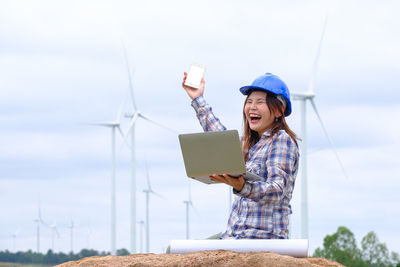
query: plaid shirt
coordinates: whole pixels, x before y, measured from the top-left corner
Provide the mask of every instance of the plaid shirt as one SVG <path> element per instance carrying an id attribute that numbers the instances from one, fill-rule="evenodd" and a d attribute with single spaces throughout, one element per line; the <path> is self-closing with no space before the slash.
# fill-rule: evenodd
<path id="1" fill-rule="evenodd" d="M 296 174 L 298 169 L 299 156 L 298 147 L 290 136 L 283 130 L 281 130 L 271 138 L 269 130 L 262 135 L 260 139 L 249 151 L 249 158 L 246 164 L 246 170 L 264 178 L 264 181 L 246 181 L 243 188 L 240 192 L 234 189 L 232 190 L 236 196 L 232 208 L 226 231 L 221 236 L 222 239 L 232 238 L 239 239 L 288 239 L 288 217 L 292 212 L 290 204 L 294 187 Z M 214 115 L 211 108 L 206 102 L 204 98 L 201 96 L 192 101 L 192 105 L 195 110 L 200 123 L 205 131 L 222 131 L 226 129 Z"/>

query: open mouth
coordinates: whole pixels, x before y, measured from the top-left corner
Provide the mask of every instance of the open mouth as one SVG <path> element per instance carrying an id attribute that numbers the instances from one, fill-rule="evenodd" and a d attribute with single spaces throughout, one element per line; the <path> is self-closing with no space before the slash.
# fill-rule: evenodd
<path id="1" fill-rule="evenodd" d="M 250 123 L 257 123 L 261 118 L 261 116 L 256 115 L 252 114 L 248 117 L 250 118 Z"/>

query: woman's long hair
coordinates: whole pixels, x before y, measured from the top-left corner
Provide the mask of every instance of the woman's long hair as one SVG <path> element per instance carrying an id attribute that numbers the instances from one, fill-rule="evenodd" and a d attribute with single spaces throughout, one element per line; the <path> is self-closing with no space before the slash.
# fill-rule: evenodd
<path id="1" fill-rule="evenodd" d="M 297 146 L 298 146 L 297 140 L 299 139 L 294 132 L 290 129 L 285 120 L 285 117 L 282 112 L 283 108 L 282 102 L 275 97 L 277 96 L 271 93 L 267 92 L 266 99 L 266 103 L 269 110 L 271 114 L 275 114 L 277 110 L 282 115 L 272 122 L 271 131 L 271 139 L 279 130 L 285 130 L 288 135 L 293 139 Z M 249 152 L 252 147 L 258 142 L 260 138 L 257 132 L 250 129 L 249 122 L 248 122 L 243 106 L 243 127 L 244 133 L 242 141 L 245 162 L 247 162 L 249 156 Z M 251 92 L 246 99 L 250 96 Z M 246 100 L 244 105 L 246 105 Z"/>

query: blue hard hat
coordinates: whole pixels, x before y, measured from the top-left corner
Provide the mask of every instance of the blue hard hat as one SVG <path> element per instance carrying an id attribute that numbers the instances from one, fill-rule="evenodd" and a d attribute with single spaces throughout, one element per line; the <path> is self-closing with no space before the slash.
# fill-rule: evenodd
<path id="1" fill-rule="evenodd" d="M 249 95 L 252 91 L 257 90 L 266 91 L 272 93 L 278 97 L 278 99 L 282 97 L 286 102 L 286 108 L 284 114 L 285 116 L 289 116 L 291 113 L 291 106 L 290 95 L 289 90 L 286 84 L 277 76 L 273 74 L 269 73 L 265 73 L 265 74 L 257 78 L 253 82 L 250 86 L 245 86 L 240 88 L 240 92 L 244 95 Z"/>

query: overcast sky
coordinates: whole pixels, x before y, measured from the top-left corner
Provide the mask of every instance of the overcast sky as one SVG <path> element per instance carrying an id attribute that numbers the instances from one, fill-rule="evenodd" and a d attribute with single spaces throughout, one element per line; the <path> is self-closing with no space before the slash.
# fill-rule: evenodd
<path id="1" fill-rule="evenodd" d="M 328 22 L 315 83 L 316 104 L 348 174 L 345 178 L 311 107 L 307 107 L 310 252 L 322 244 L 324 236 L 334 232 L 341 224 L 354 232 L 358 241 L 370 231 L 374 231 L 390 250 L 399 252 L 400 200 L 398 190 L 400 183 L 399 134 L 400 64 L 399 5 L 397 1 L 256 1 L 0 1 L 0 250 L 36 250 L 36 225 L 33 220 L 37 217 L 39 198 L 43 219 L 50 224 L 56 223 L 61 234 L 55 245 L 55 251 L 70 251 L 70 233 L 68 227 L 72 218 L 77 225 L 74 232 L 74 251 L 86 248 L 110 251 L 110 209 L 111 131 L 107 128 L 87 126 L 80 123 L 114 120 L 122 103 L 124 112 L 132 111 L 121 41 L 125 42 L 130 63 L 134 70 L 133 82 L 136 103 L 143 113 L 180 133 L 201 132 L 201 128 L 190 105 L 190 100 L 180 85 L 183 74 L 194 61 L 207 67 L 205 96 L 215 113 L 228 128 L 241 130 L 243 97 L 237 90 L 265 72 L 277 74 L 286 82 L 292 92 L 306 91 L 326 14 Z M 177 135 L 139 119 L 136 125 L 137 184 L 137 220 L 145 218 L 145 195 L 141 192 L 146 186 L 144 161 L 147 157 L 152 188 L 166 199 L 152 196 L 150 206 L 150 251 L 156 253 L 164 252 L 171 239 L 185 239 L 185 206 L 182 201 L 187 199 L 189 180 L 186 176 Z M 205 185 L 194 180 L 191 184 L 193 204 L 196 210 L 190 212 L 190 237 L 200 239 L 224 230 L 228 219 L 228 188 L 222 185 Z M 117 248 L 130 248 L 129 236 L 130 156 L 129 149 L 118 135 L 117 145 Z M 300 238 L 300 191 L 301 179 L 299 170 L 293 199 L 292 238 Z M 299 135 L 299 104 L 293 100 L 293 112 L 288 121 L 293 130 Z M 46 252 L 51 246 L 51 230 L 41 228 L 41 251 Z M 122 116 L 121 129 L 126 132 L 130 121 Z M 14 243 L 11 235 L 18 233 Z M 140 251 L 140 240 L 138 235 L 137 246 Z"/>

